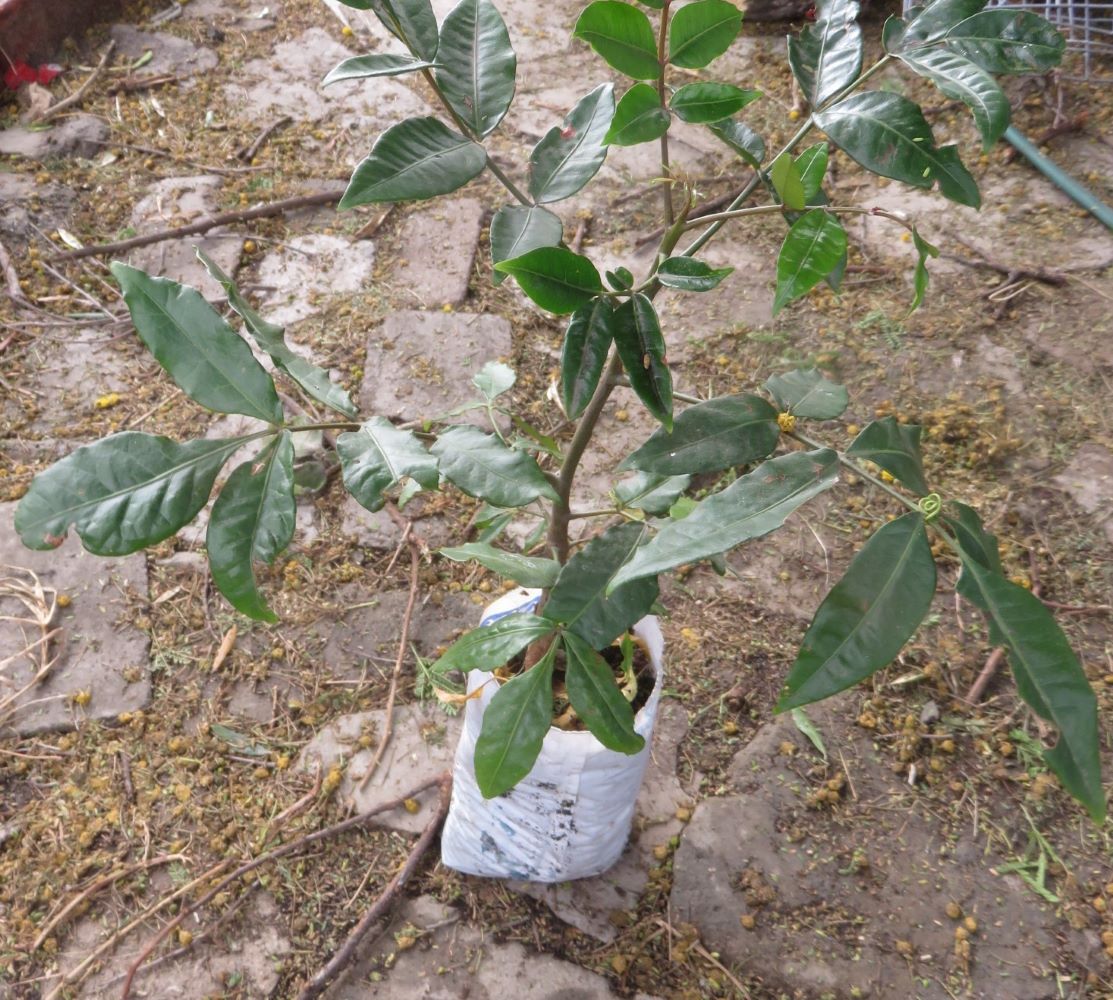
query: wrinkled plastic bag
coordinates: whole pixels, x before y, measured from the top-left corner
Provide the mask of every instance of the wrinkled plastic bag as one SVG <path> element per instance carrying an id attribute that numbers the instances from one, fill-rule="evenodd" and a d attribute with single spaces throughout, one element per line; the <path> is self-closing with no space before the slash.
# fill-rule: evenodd
<path id="1" fill-rule="evenodd" d="M 657 680 L 648 702 L 635 716 L 635 730 L 646 739 L 642 751 L 631 756 L 606 749 L 588 732 L 570 732 L 551 728 L 531 773 L 507 793 L 487 801 L 479 791 L 474 772 L 474 752 L 486 708 L 497 689 L 488 672 L 470 671 L 467 678 L 468 694 L 482 686 L 482 693 L 467 702 L 463 728 L 454 761 L 452 801 L 441 839 L 442 863 L 467 874 L 541 882 L 560 882 L 597 875 L 612 867 L 624 850 L 633 819 L 635 803 L 648 761 L 663 679 L 663 639 L 656 618 L 649 615 L 633 627 L 633 632 L 646 643 Z M 507 615 L 536 608 L 542 592 L 520 588 L 510 592 L 487 608 L 479 624 L 485 625 Z"/>

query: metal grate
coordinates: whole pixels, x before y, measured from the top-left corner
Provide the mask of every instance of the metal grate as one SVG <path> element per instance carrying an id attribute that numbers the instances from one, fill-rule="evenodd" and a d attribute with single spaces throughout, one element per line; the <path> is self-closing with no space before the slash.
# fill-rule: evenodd
<path id="1" fill-rule="evenodd" d="M 1077 60 L 1068 60 L 1065 66 L 1064 78 L 1107 83 L 1113 83 L 1113 2 L 1093 0 L 1030 0 L 990 0 L 990 7 L 1012 6 L 1031 11 L 1046 18 L 1068 38 L 1068 51 L 1080 53 L 1081 68 Z M 905 15 L 914 7 L 923 6 L 923 0 L 903 0 Z"/>

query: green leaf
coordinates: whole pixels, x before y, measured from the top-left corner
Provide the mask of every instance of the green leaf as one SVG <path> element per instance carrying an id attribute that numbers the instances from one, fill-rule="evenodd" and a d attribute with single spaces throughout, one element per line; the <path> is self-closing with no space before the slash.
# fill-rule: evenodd
<path id="1" fill-rule="evenodd" d="M 485 711 L 481 729 L 474 751 L 474 765 L 477 784 L 484 797 L 488 799 L 503 794 L 528 775 L 541 751 L 544 738 L 551 726 L 553 701 L 552 678 L 554 658 L 560 642 L 554 642 L 544 656 L 534 667 L 504 683 L 492 698 Z"/>
<path id="2" fill-rule="evenodd" d="M 249 347 L 194 289 L 165 278 L 155 278 L 118 261 L 111 264 L 111 271 L 121 287 L 137 333 L 160 364 L 186 395 L 207 408 L 224 413 L 239 413 L 272 423 L 280 423 L 284 416 L 272 379 L 254 357 Z"/>
<path id="3" fill-rule="evenodd" d="M 605 274 L 606 279 L 613 289 L 624 291 L 631 289 L 635 283 L 633 274 L 625 267 L 619 266 L 613 271 L 606 271 Z"/>
<path id="4" fill-rule="evenodd" d="M 615 0 L 597 0 L 584 9 L 576 23 L 573 36 L 586 41 L 611 67 L 637 80 L 656 79 L 659 70 L 656 43 L 652 26 L 647 16 L 629 4 Z"/>
<path id="5" fill-rule="evenodd" d="M 938 248 L 926 241 L 919 233 L 917 228 L 913 227 L 912 234 L 913 241 L 918 257 L 914 273 L 914 296 L 909 312 L 915 311 L 922 303 L 928 286 L 929 276 L 926 264 L 928 257 L 936 258 L 940 255 Z"/>
<path id="6" fill-rule="evenodd" d="M 794 75 L 810 104 L 815 108 L 819 108 L 843 91 L 859 76 L 862 63 L 862 41 L 860 28 L 856 22 L 860 6 L 855 0 L 836 0 L 818 5 L 815 22 L 806 26 L 797 36 L 788 38 L 788 59 Z"/>
<path id="7" fill-rule="evenodd" d="M 976 183 L 960 161 L 955 146 L 936 148 L 932 131 L 918 106 L 900 95 L 888 92 L 873 91 L 856 94 L 828 109 L 814 114 L 812 118 L 836 145 L 867 170 L 920 188 L 929 189 L 938 181 L 941 193 L 952 201 L 975 208 L 980 207 L 980 197 Z"/>
<path id="8" fill-rule="evenodd" d="M 489 360 L 473 378 L 472 382 L 488 402 L 490 403 L 513 387 L 516 381 L 516 375 L 513 369 L 503 363 Z"/>
<path id="9" fill-rule="evenodd" d="M 346 489 L 365 509 L 375 512 L 384 506 L 383 492 L 408 475 L 426 489 L 435 489 L 439 480 L 436 461 L 411 431 L 400 429 L 384 418 L 376 416 L 365 422 L 358 431 L 342 433 L 337 439 L 336 449 L 341 463 L 343 480 Z"/>
<path id="10" fill-rule="evenodd" d="M 743 123 L 728 119 L 708 125 L 710 131 L 727 145 L 755 170 L 759 169 L 765 157 L 765 148 L 764 139 Z"/>
<path id="11" fill-rule="evenodd" d="M 804 186 L 798 167 L 789 153 L 784 152 L 769 166 L 769 178 L 780 200 L 785 207 L 797 211 L 802 211 L 807 203 Z"/>
<path id="12" fill-rule="evenodd" d="M 409 55 L 389 53 L 376 53 L 347 59 L 338 64 L 323 80 L 321 86 L 327 86 L 338 82 L 376 77 L 395 76 L 418 71 L 434 66 L 433 62 L 416 59 Z"/>
<path id="13" fill-rule="evenodd" d="M 284 339 L 284 328 L 263 320 L 242 295 L 233 281 L 200 247 L 195 247 L 195 253 L 210 275 L 223 287 L 230 306 L 244 321 L 246 327 L 258 346 L 269 355 L 276 366 L 288 376 L 311 398 L 346 416 L 356 417 L 357 411 L 346 391 L 331 381 L 328 371 L 313 364 L 290 349 Z"/>
<path id="14" fill-rule="evenodd" d="M 820 207 L 806 213 L 793 224 L 783 242 L 777 261 L 777 282 L 773 310 L 774 316 L 789 303 L 807 293 L 838 266 L 847 249 L 847 237 L 839 220 Z"/>
<path id="15" fill-rule="evenodd" d="M 492 264 L 522 256 L 532 250 L 544 247 L 556 247 L 561 243 L 563 235 L 563 224 L 557 216 L 540 206 L 504 206 L 495 213 L 491 223 L 490 234 Z M 503 272 L 494 271 L 494 282 L 497 286 L 507 277 Z"/>
<path id="16" fill-rule="evenodd" d="M 931 48 L 902 54 L 898 57 L 917 74 L 932 81 L 945 96 L 961 101 L 970 108 L 983 140 L 983 147 L 987 152 L 1008 128 L 1010 114 L 1010 105 L 1003 91 L 987 73 L 965 57 L 942 48 Z"/>
<path id="17" fill-rule="evenodd" d="M 799 417 L 824 420 L 838 418 L 846 409 L 850 400 L 846 387 L 829 381 L 815 368 L 795 370 L 784 375 L 774 375 L 763 384 L 774 398 L 781 409 Z"/>
<path id="18" fill-rule="evenodd" d="M 609 300 L 604 297 L 597 297 L 572 315 L 563 341 L 561 359 L 561 398 L 567 415 L 574 419 L 582 413 L 597 389 L 613 338 L 614 312 Z"/>
<path id="19" fill-rule="evenodd" d="M 688 487 L 692 479 L 689 475 L 669 476 L 659 476 L 651 473 L 639 472 L 634 476 L 617 483 L 613 491 L 617 501 L 623 508 L 640 509 L 652 514 L 664 515 Z"/>
<path id="20" fill-rule="evenodd" d="M 828 756 L 824 741 L 820 732 L 802 708 L 791 709 L 791 717 L 794 725 L 809 741 L 820 755 L 826 764 Z"/>
<path id="21" fill-rule="evenodd" d="M 657 90 L 648 84 L 638 82 L 628 90 L 618 102 L 611 125 L 604 139 L 606 145 L 630 146 L 657 139 L 667 131 L 671 120 L 669 112 L 662 106 Z"/>
<path id="22" fill-rule="evenodd" d="M 928 494 L 929 489 L 924 475 L 920 450 L 921 426 L 899 423 L 894 417 L 890 416 L 871 422 L 861 431 L 847 450 L 847 454 L 856 458 L 873 462 L 920 496 Z"/>
<path id="23" fill-rule="evenodd" d="M 439 554 L 455 562 L 475 561 L 486 568 L 525 587 L 549 588 L 555 583 L 561 567 L 555 559 L 532 557 L 499 549 L 485 543 L 469 543 L 461 546 L 440 549 Z"/>
<path id="24" fill-rule="evenodd" d="M 815 702 L 845 689 L 892 662 L 929 611 L 936 586 L 936 571 L 922 513 L 912 512 L 882 526 L 868 541 L 821 604 L 807 632 L 776 708 L 778 712 Z"/>
<path id="25" fill-rule="evenodd" d="M 616 347 L 633 389 L 652 415 L 667 428 L 672 428 L 672 381 L 665 354 L 665 346 L 658 319 L 652 303 L 645 295 L 638 293 L 622 304 L 613 314 L 613 336 Z"/>
<path id="26" fill-rule="evenodd" d="M 695 511 L 682 520 L 670 522 L 647 544 L 638 549 L 633 558 L 620 569 L 611 583 L 612 589 L 632 581 L 727 551 L 748 540 L 762 536 L 780 527 L 791 513 L 805 502 L 837 482 L 838 455 L 828 448 L 811 452 L 796 452 L 767 461 L 723 490 L 700 502 Z"/>
<path id="27" fill-rule="evenodd" d="M 631 755 L 640 752 L 646 744 L 644 738 L 634 731 L 634 715 L 631 705 L 621 693 L 611 668 L 598 652 L 572 631 L 563 635 L 566 654 L 566 685 L 569 701 L 576 712 L 599 742 L 610 750 Z"/>
<path id="28" fill-rule="evenodd" d="M 948 506 L 955 511 L 957 516 L 946 516 L 942 519 L 955 534 L 959 545 L 966 557 L 976 559 L 985 568 L 999 575 L 1004 575 L 997 540 L 993 534 L 985 530 L 983 523 L 975 510 L 967 505 L 958 501 L 951 501 Z M 961 579 L 959 593 L 963 591 Z"/>
<path id="29" fill-rule="evenodd" d="M 730 274 L 734 271 L 734 267 L 728 267 L 715 269 L 703 262 L 689 256 L 674 256 L 663 261 L 657 270 L 656 277 L 661 284 L 668 287 L 686 291 L 701 292 L 710 290 L 716 287 Z"/>
<path id="30" fill-rule="evenodd" d="M 1007 7 L 978 12 L 951 28 L 942 39 L 946 48 L 965 57 L 987 72 L 995 74 L 1021 74 L 1046 72 L 1060 63 L 1065 47 L 1065 38 L 1045 19 L 1031 12 Z"/>
<path id="31" fill-rule="evenodd" d="M 712 472 L 750 463 L 765 457 L 775 449 L 780 434 L 776 410 L 762 398 L 750 393 L 714 398 L 686 408 L 677 416 L 671 433 L 660 429 L 622 463 L 622 468 L 632 468 L 660 475 L 679 475 Z"/>
<path id="32" fill-rule="evenodd" d="M 986 0 L 938 0 L 920 8 L 906 24 L 898 18 L 890 18 L 889 21 L 899 22 L 891 25 L 886 21 L 884 37 L 886 50 L 894 54 L 913 46 L 940 39 L 952 28 L 982 10 L 986 5 Z"/>
<path id="33" fill-rule="evenodd" d="M 542 497 L 557 501 L 558 495 L 533 458 L 525 453 L 509 449 L 495 436 L 485 434 L 473 427 L 455 426 L 441 433 L 431 449 L 439 461 L 440 472 L 464 492 L 471 496 L 482 499 L 501 507 L 520 507 Z"/>
<path id="34" fill-rule="evenodd" d="M 413 54 L 424 60 L 435 60 L 438 47 L 438 32 L 436 19 L 429 0 L 341 0 L 348 5 L 363 10 L 371 9 L 388 30 L 406 44 Z"/>
<path id="35" fill-rule="evenodd" d="M 515 655 L 531 643 L 556 631 L 555 622 L 527 613 L 515 613 L 470 631 L 450 646 L 446 652 L 432 665 L 431 671 L 441 673 L 457 670 L 465 672 L 472 670 L 489 671 L 505 665 Z"/>
<path id="36" fill-rule="evenodd" d="M 206 536 L 206 547 L 213 579 L 219 590 L 238 611 L 255 620 L 274 622 L 277 618 L 258 591 L 254 574 L 255 560 L 269 564 L 289 544 L 294 532 L 296 513 L 293 470 L 294 447 L 290 433 L 285 431 L 265 451 L 238 466 L 231 474 L 213 505 Z"/>
<path id="37" fill-rule="evenodd" d="M 645 530 L 641 524 L 625 523 L 608 529 L 604 534 L 593 539 L 564 565 L 543 609 L 545 617 L 563 624 L 594 648 L 603 648 L 647 613 L 659 594 L 656 578 L 640 580 L 608 590 L 616 572 L 630 558 L 642 540 Z"/>
<path id="38" fill-rule="evenodd" d="M 373 145 L 370 155 L 358 164 L 338 206 L 341 210 L 365 204 L 426 199 L 456 190 L 478 175 L 486 166 L 486 152 L 482 146 L 450 129 L 435 117 L 409 118 L 383 132 Z"/>
<path id="39" fill-rule="evenodd" d="M 683 121 L 691 123 L 714 123 L 724 120 L 762 96 L 760 91 L 742 89 L 726 83 L 688 83 L 675 91 L 670 100 L 670 108 Z"/>
<path id="40" fill-rule="evenodd" d="M 570 313 L 587 304 L 604 288 L 597 270 L 590 260 L 564 247 L 540 247 L 513 259 L 501 261 L 494 266 L 496 270 L 513 276 L 526 295 L 543 309 L 558 314 Z"/>
<path id="41" fill-rule="evenodd" d="M 963 567 L 961 592 L 985 613 L 992 643 L 1005 647 L 1019 694 L 1039 717 L 1057 726 L 1060 735 L 1056 747 L 1044 752 L 1044 759 L 1070 793 L 1085 806 L 1095 821 L 1103 822 L 1106 812 L 1105 794 L 1101 782 L 1096 698 L 1067 639 L 1042 601 L 1022 587 L 985 568 L 978 557 L 960 549 Z"/>
<path id="42" fill-rule="evenodd" d="M 499 124 L 509 108 L 515 93 L 516 58 L 506 26 L 501 16 L 490 0 L 462 0 L 443 21 L 436 57 L 438 67 L 435 72 L 437 82 L 451 107 L 472 132 L 479 136 L 486 136 Z"/>
<path id="43" fill-rule="evenodd" d="M 829 148 L 827 143 L 821 141 L 811 146 L 796 158 L 795 165 L 803 187 L 804 205 L 811 204 L 821 193 L 829 158 Z"/>
<path id="44" fill-rule="evenodd" d="M 669 26 L 669 61 L 674 65 L 691 69 L 701 69 L 727 51 L 740 31 L 742 18 L 741 12 L 732 4 L 723 0 L 697 0 L 676 11 Z"/>
<path id="45" fill-rule="evenodd" d="M 86 549 L 96 554 L 110 556 L 124 555 L 163 541 L 192 520 L 208 500 L 217 474 L 230 455 L 246 442 L 263 435 L 254 435 L 218 440 L 198 440 L 179 444 L 165 437 L 125 431 L 80 448 L 35 477 L 16 510 L 15 528 L 26 547 L 44 551 L 60 545 L 72 523 Z"/>
<path id="46" fill-rule="evenodd" d="M 598 171 L 606 158 L 606 137 L 615 112 L 613 84 L 604 83 L 580 100 L 564 120 L 563 126 L 553 126 L 531 152 L 529 193 L 539 204 L 559 201 L 579 191 Z"/>

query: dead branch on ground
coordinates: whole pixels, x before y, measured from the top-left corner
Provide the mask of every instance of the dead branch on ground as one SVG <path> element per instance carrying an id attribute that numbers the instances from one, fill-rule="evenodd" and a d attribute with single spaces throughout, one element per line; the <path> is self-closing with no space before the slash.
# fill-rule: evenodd
<path id="1" fill-rule="evenodd" d="M 92 72 L 75 92 L 61 101 L 49 107 L 34 119 L 39 124 L 47 122 L 56 117 L 64 111 L 79 104 L 94 82 L 100 77 L 116 47 L 116 40 L 111 40 L 106 48 L 99 62 Z"/>

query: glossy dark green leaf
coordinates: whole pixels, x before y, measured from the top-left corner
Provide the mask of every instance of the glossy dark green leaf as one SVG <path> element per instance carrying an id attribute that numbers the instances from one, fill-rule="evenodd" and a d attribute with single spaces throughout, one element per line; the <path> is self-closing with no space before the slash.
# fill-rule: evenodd
<path id="1" fill-rule="evenodd" d="M 258 346 L 269 355 L 276 366 L 287 375 L 311 398 L 346 416 L 356 417 L 357 410 L 346 391 L 331 381 L 328 371 L 313 364 L 289 348 L 284 339 L 284 328 L 265 321 L 250 305 L 242 295 L 233 280 L 198 246 L 194 252 L 210 274 L 224 289 L 230 306 L 244 321 L 246 327 Z"/>
<path id="2" fill-rule="evenodd" d="M 596 88 L 578 102 L 560 126 L 555 126 L 540 140 L 531 153 L 529 193 L 539 204 L 559 201 L 579 191 L 597 172 L 606 158 L 606 137 L 615 112 L 613 85 L 608 82 Z"/>
<path id="3" fill-rule="evenodd" d="M 596 649 L 603 648 L 647 613 L 659 594 L 656 578 L 639 580 L 607 591 L 615 574 L 636 550 L 646 530 L 638 523 L 625 523 L 609 529 L 602 535 L 593 539 L 564 565 L 543 609 L 545 617 L 561 623 Z"/>
<path id="4" fill-rule="evenodd" d="M 236 467 L 224 485 L 213 506 L 206 534 L 206 546 L 213 580 L 226 599 L 241 613 L 256 620 L 272 622 L 278 620 L 256 587 L 254 567 L 256 561 L 268 564 L 289 545 L 294 533 L 296 513 L 293 471 L 294 448 L 290 432 L 283 432 L 276 441 L 263 452 Z"/>
<path id="5" fill-rule="evenodd" d="M 623 291 L 631 289 L 635 283 L 633 274 L 627 268 L 619 266 L 613 271 L 606 271 L 604 276 L 613 289 Z"/>
<path id="6" fill-rule="evenodd" d="M 716 58 L 726 52 L 740 31 L 742 16 L 737 7 L 725 0 L 697 0 L 678 9 L 672 18 L 669 28 L 669 61 L 674 65 L 691 69 L 703 68 Z"/>
<path id="7" fill-rule="evenodd" d="M 777 282 L 773 310 L 774 316 L 789 303 L 805 294 L 832 272 L 839 264 L 847 250 L 847 237 L 838 219 L 820 207 L 806 213 L 793 224 L 783 242 L 777 261 Z"/>
<path id="8" fill-rule="evenodd" d="M 526 295 L 543 309 L 558 314 L 568 314 L 589 303 L 603 288 L 598 271 L 589 259 L 563 247 L 540 247 L 513 259 L 501 261 L 494 266 L 496 270 L 513 276 Z"/>
<path id="9" fill-rule="evenodd" d="M 859 10 L 858 0 L 833 0 L 817 5 L 815 21 L 804 28 L 799 34 L 788 38 L 788 57 L 793 73 L 809 103 L 815 108 L 819 108 L 846 89 L 859 75 L 862 62 L 862 43 L 861 32 L 856 20 Z"/>
<path id="10" fill-rule="evenodd" d="M 456 190 L 478 175 L 486 166 L 486 152 L 481 145 L 450 129 L 436 117 L 409 118 L 383 132 L 373 145 L 370 155 L 359 163 L 338 206 L 341 210 L 365 204 L 425 199 Z"/>
<path id="11" fill-rule="evenodd" d="M 734 267 L 714 268 L 703 262 L 689 256 L 675 256 L 667 259 L 661 263 L 656 274 L 658 281 L 664 286 L 685 291 L 699 292 L 708 291 L 716 287 L 730 274 L 734 271 Z"/>
<path id="12" fill-rule="evenodd" d="M 622 694 L 611 668 L 598 652 L 572 631 L 564 635 L 564 646 L 566 654 L 566 686 L 569 702 L 594 736 L 608 749 L 625 754 L 637 754 L 645 745 L 644 737 L 634 731 L 634 715 L 631 705 Z"/>
<path id="13" fill-rule="evenodd" d="M 834 106 L 813 115 L 815 122 L 837 146 L 869 171 L 928 190 L 938 181 L 941 193 L 952 201 L 975 208 L 980 207 L 980 197 L 976 183 L 959 159 L 956 146 L 936 147 L 931 129 L 918 106 L 900 95 L 888 92 L 871 91 L 856 94 Z"/>
<path id="14" fill-rule="evenodd" d="M 359 9 L 372 10 L 388 30 L 406 44 L 413 54 L 424 60 L 434 61 L 438 47 L 438 32 L 436 19 L 429 0 L 351 0 L 340 0 L 348 5 Z"/>
<path id="15" fill-rule="evenodd" d="M 515 613 L 470 631 L 450 646 L 431 668 L 434 672 L 467 671 L 473 670 L 490 671 L 506 665 L 511 658 L 531 643 L 553 633 L 557 627 L 553 621 L 527 613 Z"/>
<path id="16" fill-rule="evenodd" d="M 765 141 L 746 124 L 729 119 L 708 125 L 710 131 L 727 145 L 749 165 L 756 170 L 760 168 L 765 156 Z"/>
<path id="17" fill-rule="evenodd" d="M 712 472 L 750 463 L 768 456 L 775 448 L 780 435 L 776 410 L 765 400 L 756 395 L 741 394 L 714 398 L 686 408 L 676 417 L 671 433 L 660 429 L 622 463 L 622 468 L 631 468 L 661 475 L 679 475 Z"/>
<path id="18" fill-rule="evenodd" d="M 823 182 L 826 174 L 829 156 L 829 148 L 827 142 L 819 142 L 808 148 L 795 159 L 795 165 L 802 184 L 805 205 L 818 203 L 814 200 L 821 195 Z"/>
<path id="19" fill-rule="evenodd" d="M 886 23 L 883 38 L 887 52 L 895 54 L 903 49 L 940 39 L 952 28 L 982 10 L 986 5 L 986 0 L 937 0 L 918 9 L 906 23 L 892 16 Z"/>
<path id="20" fill-rule="evenodd" d="M 661 476 L 641 471 L 634 476 L 617 483 L 613 492 L 621 507 L 644 510 L 648 513 L 662 515 L 668 512 L 670 508 L 690 485 L 691 477 L 686 475 L 672 476 Z"/>
<path id="21" fill-rule="evenodd" d="M 439 549 L 439 554 L 455 562 L 475 561 L 486 568 L 525 587 L 548 588 L 555 583 L 561 568 L 556 560 L 529 556 L 495 548 L 486 543 L 469 543 L 464 545 Z"/>
<path id="22" fill-rule="evenodd" d="M 977 13 L 951 28 L 942 39 L 946 48 L 965 57 L 989 73 L 998 74 L 1043 73 L 1058 65 L 1065 49 L 1065 38 L 1045 19 L 1031 12 L 1010 7 L 1002 7 Z"/>
<path id="23" fill-rule="evenodd" d="M 638 82 L 628 90 L 618 102 L 610 128 L 604 140 L 606 145 L 629 146 L 657 139 L 667 131 L 671 120 L 669 112 L 662 106 L 657 90 L 648 84 Z"/>
<path id="24" fill-rule="evenodd" d="M 656 312 L 651 301 L 639 292 L 614 311 L 612 328 L 615 345 L 634 391 L 652 415 L 667 428 L 672 428 L 672 380 L 665 353 L 665 345 Z"/>
<path id="25" fill-rule="evenodd" d="M 168 538 L 193 519 L 207 501 L 220 468 L 235 450 L 258 435 L 218 440 L 194 440 L 181 445 L 165 437 L 125 431 L 80 448 L 35 477 L 15 512 L 15 529 L 26 547 L 44 551 L 59 546 L 72 524 L 86 548 L 97 555 L 123 556 Z"/>
<path id="26" fill-rule="evenodd" d="M 803 181 L 797 165 L 790 154 L 786 152 L 779 155 L 770 166 L 768 172 L 769 179 L 781 202 L 785 207 L 797 212 L 802 211 L 807 203 Z"/>
<path id="27" fill-rule="evenodd" d="M 894 417 L 890 416 L 871 422 L 861 431 L 847 450 L 847 454 L 856 458 L 873 462 L 913 491 L 922 496 L 930 492 L 923 471 L 920 443 L 921 427 L 917 425 L 899 423 Z"/>
<path id="28" fill-rule="evenodd" d="M 552 723 L 553 694 L 552 683 L 553 662 L 560 642 L 554 642 L 539 662 L 529 670 L 516 676 L 502 685 L 487 705 L 474 752 L 474 768 L 478 786 L 485 799 L 503 794 L 528 775 L 540 753 L 544 738 Z"/>
<path id="29" fill-rule="evenodd" d="M 372 417 L 356 431 L 343 433 L 337 439 L 337 452 L 341 463 L 343 480 L 346 490 L 367 510 L 378 511 L 384 504 L 383 492 L 408 476 L 427 489 L 436 489 L 439 479 L 436 461 L 411 431 L 399 429 L 383 417 Z"/>
<path id="30" fill-rule="evenodd" d="M 760 91 L 743 89 L 728 84 L 708 82 L 687 84 L 677 89 L 670 99 L 670 109 L 683 121 L 691 123 L 715 123 L 724 120 L 762 96 Z"/>
<path id="31" fill-rule="evenodd" d="M 990 628 L 990 641 L 1006 649 L 1019 695 L 1039 717 L 1058 727 L 1060 737 L 1054 748 L 1044 751 L 1044 759 L 1070 793 L 1084 805 L 1097 823 L 1105 819 L 1106 803 L 1101 780 L 1096 698 L 1083 670 L 1068 641 L 1044 603 L 1026 589 L 985 568 L 979 559 L 961 550 L 963 591 L 984 613 Z"/>
<path id="32" fill-rule="evenodd" d="M 493 217 L 490 230 L 492 264 L 522 256 L 532 250 L 544 247 L 556 247 L 561 243 L 563 236 L 563 224 L 557 216 L 540 206 L 526 206 L 508 205 L 500 208 Z M 494 271 L 494 284 L 499 284 L 507 277 L 503 272 Z"/>
<path id="33" fill-rule="evenodd" d="M 918 627 L 931 607 L 936 585 L 936 571 L 922 513 L 912 512 L 882 526 L 855 556 L 843 577 L 826 596 L 808 629 L 777 706 L 778 713 L 816 701 L 848 688 L 891 662 Z"/>
<path id="34" fill-rule="evenodd" d="M 928 286 L 929 276 L 927 268 L 927 261 L 929 257 L 935 258 L 939 257 L 939 249 L 923 238 L 915 227 L 913 227 L 912 234 L 914 246 L 917 252 L 917 261 L 914 272 L 914 296 L 909 312 L 915 311 L 922 303 Z"/>
<path id="35" fill-rule="evenodd" d="M 558 495 L 533 458 L 526 453 L 510 449 L 495 436 L 485 434 L 473 427 L 457 426 L 442 432 L 431 449 L 438 460 L 441 474 L 470 496 L 482 499 L 501 507 L 520 507 L 542 497 L 557 501 Z"/>
<path id="36" fill-rule="evenodd" d="M 320 85 L 327 86 L 338 82 L 378 77 L 395 76 L 418 71 L 432 67 L 434 63 L 403 54 L 387 53 L 374 53 L 344 60 L 328 73 Z"/>
<path id="37" fill-rule="evenodd" d="M 767 461 L 723 490 L 700 502 L 694 511 L 682 520 L 670 522 L 648 543 L 637 550 L 633 558 L 618 571 L 610 586 L 616 587 L 727 551 L 744 542 L 764 535 L 780 527 L 788 516 L 805 502 L 837 482 L 838 455 L 829 448 L 808 452 L 796 452 Z"/>
<path id="38" fill-rule="evenodd" d="M 574 419 L 583 412 L 598 386 L 613 338 L 614 311 L 608 299 L 597 297 L 574 313 L 570 319 L 562 347 L 561 362 L 561 398 L 567 415 Z"/>
<path id="39" fill-rule="evenodd" d="M 967 105 L 970 109 L 983 140 L 983 149 L 988 150 L 1001 136 L 1009 125 L 1010 107 L 1007 97 L 995 81 L 987 73 L 965 57 L 943 48 L 935 47 L 900 54 L 901 60 L 919 75 L 931 80 L 944 95 Z"/>
<path id="40" fill-rule="evenodd" d="M 656 79 L 659 69 L 656 42 L 652 26 L 647 16 L 636 8 L 619 0 L 597 0 L 583 10 L 578 19 L 573 34 L 586 42 L 613 68 L 637 80 Z"/>
<path id="41" fill-rule="evenodd" d="M 120 285 L 138 335 L 174 381 L 188 396 L 209 409 L 225 413 L 239 413 L 272 423 L 280 423 L 283 418 L 282 408 L 272 379 L 254 357 L 246 342 L 234 332 L 196 290 L 165 278 L 156 278 L 118 261 L 111 264 L 111 271 Z"/>
<path id="42" fill-rule="evenodd" d="M 475 135 L 485 136 L 497 127 L 509 108 L 515 93 L 516 58 L 506 26 L 499 12 L 489 0 L 462 0 L 445 18 L 441 27 L 435 75 L 437 82 L 453 110 Z"/>
<path id="43" fill-rule="evenodd" d="M 798 369 L 783 375 L 772 376 L 763 384 L 783 410 L 802 418 L 825 420 L 837 418 L 846 410 L 850 397 L 845 386 L 830 381 L 816 368 Z"/>
<path id="44" fill-rule="evenodd" d="M 1003 570 L 997 538 L 986 530 L 977 512 L 969 506 L 958 501 L 951 501 L 948 505 L 949 509 L 955 511 L 953 516 L 944 516 L 943 520 L 956 536 L 958 543 L 966 558 L 976 559 L 984 568 L 1003 576 Z M 959 593 L 963 592 L 963 582 L 960 578 Z M 976 592 L 965 596 L 976 597 Z"/>

